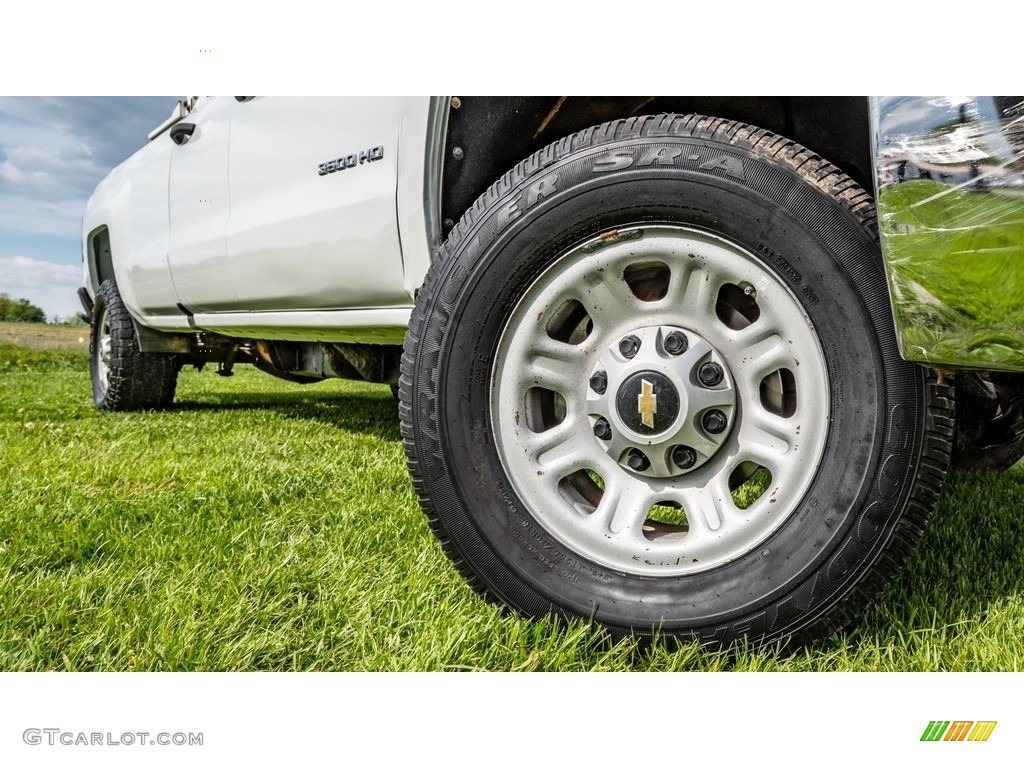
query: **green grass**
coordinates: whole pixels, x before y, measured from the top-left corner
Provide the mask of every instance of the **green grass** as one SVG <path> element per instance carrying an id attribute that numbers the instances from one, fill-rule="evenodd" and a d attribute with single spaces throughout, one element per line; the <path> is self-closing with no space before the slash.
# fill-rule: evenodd
<path id="1" fill-rule="evenodd" d="M 880 601 L 850 631 L 795 655 L 746 651 L 713 653 L 692 647 L 610 645 L 602 632 L 582 623 L 530 622 L 502 611 L 469 590 L 434 542 L 414 498 L 405 471 L 395 404 L 386 388 L 335 381 L 300 388 L 246 368 L 229 380 L 188 369 L 181 376 L 177 408 L 166 413 L 102 414 L 92 409 L 85 352 L 41 351 L 30 366 L 2 364 L 25 351 L 0 351 L 0 670 L 440 670 L 865 670 L 1018 669 L 1024 646 L 1024 473 L 1016 470 L 996 478 L 963 473 L 953 477 L 921 548 Z"/>

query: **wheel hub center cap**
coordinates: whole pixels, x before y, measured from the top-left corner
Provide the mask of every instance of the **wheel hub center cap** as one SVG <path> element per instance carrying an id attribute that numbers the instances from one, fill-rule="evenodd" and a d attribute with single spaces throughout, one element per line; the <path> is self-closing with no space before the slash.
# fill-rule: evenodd
<path id="1" fill-rule="evenodd" d="M 641 326 L 611 342 L 600 354 L 590 374 L 590 392 L 587 406 L 595 439 L 625 470 L 648 477 L 673 478 L 697 469 L 711 459 L 728 440 L 735 417 L 736 397 L 733 380 L 725 361 L 716 349 L 697 332 L 678 326 Z"/>
<path id="2" fill-rule="evenodd" d="M 656 435 L 664 432 L 674 424 L 679 415 L 681 404 L 679 391 L 665 375 L 654 371 L 646 370 L 628 377 L 619 388 L 616 403 L 619 417 L 630 430 L 641 435 Z"/>

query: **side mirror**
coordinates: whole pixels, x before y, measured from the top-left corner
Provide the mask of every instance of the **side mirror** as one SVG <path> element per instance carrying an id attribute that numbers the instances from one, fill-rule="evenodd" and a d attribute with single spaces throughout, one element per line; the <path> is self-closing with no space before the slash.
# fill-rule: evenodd
<path id="1" fill-rule="evenodd" d="M 148 134 L 148 139 L 152 140 L 189 114 L 191 105 L 180 99 L 172 111 L 171 116 Z"/>

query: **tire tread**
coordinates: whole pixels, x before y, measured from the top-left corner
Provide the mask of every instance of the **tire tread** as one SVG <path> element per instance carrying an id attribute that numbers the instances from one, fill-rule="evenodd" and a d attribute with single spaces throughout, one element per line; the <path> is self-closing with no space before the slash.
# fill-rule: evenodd
<path id="1" fill-rule="evenodd" d="M 93 369 L 94 402 L 99 409 L 109 411 L 128 411 L 168 408 L 173 402 L 180 365 L 176 356 L 168 354 L 143 353 L 138 348 L 137 336 L 132 318 L 120 295 L 115 282 L 110 278 L 102 283 L 97 294 L 90 337 L 90 352 Z M 96 369 L 100 316 L 105 306 L 111 334 L 111 358 L 106 392 L 100 394 Z"/>

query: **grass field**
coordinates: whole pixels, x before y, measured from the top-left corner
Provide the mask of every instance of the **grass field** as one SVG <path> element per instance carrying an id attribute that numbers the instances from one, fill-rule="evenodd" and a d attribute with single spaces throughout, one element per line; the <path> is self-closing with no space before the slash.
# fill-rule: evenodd
<path id="1" fill-rule="evenodd" d="M 74 326 L 52 325 L 37 323 L 24 323 L 0 322 L 0 344 L 9 344 L 33 350 L 62 350 L 66 351 L 77 350 L 87 352 L 89 341 L 89 328 L 85 326 Z"/>
<path id="2" fill-rule="evenodd" d="M 793 656 L 751 652 L 713 653 L 690 647 L 611 645 L 601 632 L 585 624 L 533 623 L 508 614 L 474 594 L 449 564 L 429 532 L 406 477 L 395 404 L 387 388 L 333 381 L 301 388 L 244 368 L 228 379 L 187 369 L 181 375 L 176 409 L 165 413 L 100 414 L 91 407 L 86 351 L 75 343 L 28 350 L 0 329 L 0 640 L 0 670 L 993 670 L 1017 670 L 1024 650 L 1024 471 L 995 476 L 953 474 L 932 524 L 909 565 L 874 607 L 848 632 Z"/>

